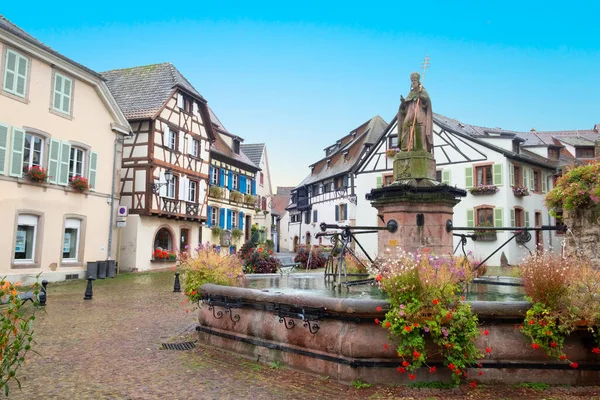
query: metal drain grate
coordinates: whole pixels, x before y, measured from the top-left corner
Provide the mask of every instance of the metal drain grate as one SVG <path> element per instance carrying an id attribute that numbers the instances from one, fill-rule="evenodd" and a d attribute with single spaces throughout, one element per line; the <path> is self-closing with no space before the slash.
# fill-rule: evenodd
<path id="1" fill-rule="evenodd" d="M 167 350 L 190 350 L 196 347 L 195 343 L 193 342 L 183 342 L 181 343 L 163 343 L 162 345 L 162 349 Z"/>

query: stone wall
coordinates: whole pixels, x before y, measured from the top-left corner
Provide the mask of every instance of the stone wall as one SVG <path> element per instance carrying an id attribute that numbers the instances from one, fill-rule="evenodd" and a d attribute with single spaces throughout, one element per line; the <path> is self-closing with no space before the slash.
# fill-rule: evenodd
<path id="1" fill-rule="evenodd" d="M 575 255 L 585 259 L 589 259 L 596 268 L 600 268 L 600 205 L 583 211 L 567 211 L 564 213 L 565 223 L 570 230 L 565 237 L 566 244 L 565 251 L 567 256 L 571 256 Z"/>

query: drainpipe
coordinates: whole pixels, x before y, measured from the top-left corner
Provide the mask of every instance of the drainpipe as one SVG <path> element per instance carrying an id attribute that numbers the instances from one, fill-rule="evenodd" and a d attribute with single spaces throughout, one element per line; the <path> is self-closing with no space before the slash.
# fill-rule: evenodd
<path id="1" fill-rule="evenodd" d="M 114 138 L 113 159 L 112 176 L 111 185 L 110 206 L 109 229 L 107 251 L 107 260 L 111 260 L 112 248 L 113 225 L 114 215 L 114 200 L 116 167 L 117 151 L 117 144 L 119 140 L 118 138 Z"/>

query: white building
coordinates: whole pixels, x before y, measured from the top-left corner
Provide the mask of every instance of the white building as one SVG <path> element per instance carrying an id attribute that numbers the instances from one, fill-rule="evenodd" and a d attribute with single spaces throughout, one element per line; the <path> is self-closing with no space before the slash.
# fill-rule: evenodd
<path id="1" fill-rule="evenodd" d="M 351 225 L 356 225 L 357 219 L 356 197 L 354 175 L 361 159 L 365 156 L 373 144 L 379 141 L 387 125 L 381 117 L 375 116 L 338 140 L 332 145 L 325 148 L 325 157 L 310 166 L 311 172 L 291 193 L 291 204 L 286 208 L 289 212 L 289 251 L 296 251 L 299 245 L 308 245 L 325 244 L 322 238 L 315 239 L 315 234 L 320 232 L 320 223 L 325 222 L 330 224 Z"/>
<path id="2" fill-rule="evenodd" d="M 552 225 L 556 223 L 545 206 L 544 197 L 553 184 L 553 179 L 561 163 L 558 152 L 554 152 L 554 147 L 546 145 L 546 151 L 556 155 L 549 159 L 549 155 L 524 149 L 530 134 L 504 130 L 499 128 L 488 128 L 469 125 L 434 113 L 434 154 L 437 166 L 437 179 L 445 183 L 467 189 L 468 194 L 454 209 L 454 226 L 474 228 L 487 225 L 511 227 Z M 374 188 L 393 183 L 393 158 L 386 157 L 386 150 L 397 146 L 397 122 L 394 118 L 379 141 L 375 144 L 357 168 L 356 177 L 356 192 L 358 199 L 356 225 L 373 225 L 378 223 L 377 212 L 364 197 Z M 532 240 L 522 245 L 513 240 L 488 260 L 487 265 L 500 265 L 501 254 L 505 253 L 509 264 L 518 264 L 520 260 L 537 246 L 559 250 L 562 240 L 553 232 L 546 231 L 532 234 Z M 482 260 L 489 256 L 513 234 L 512 230 L 484 236 L 477 241 L 469 240 L 465 250 L 472 251 L 476 258 Z M 371 257 L 377 254 L 377 234 L 361 236 L 361 243 Z M 528 189 L 529 195 L 523 196 L 518 195 L 520 187 Z M 455 236 L 454 245 L 459 245 L 460 238 Z"/>

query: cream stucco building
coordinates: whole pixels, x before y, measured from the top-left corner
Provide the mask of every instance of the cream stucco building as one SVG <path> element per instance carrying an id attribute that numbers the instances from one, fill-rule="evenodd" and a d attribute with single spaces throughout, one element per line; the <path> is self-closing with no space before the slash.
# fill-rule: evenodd
<path id="1" fill-rule="evenodd" d="M 41 278 L 51 281 L 82 277 L 88 261 L 114 259 L 115 251 L 112 218 L 116 184 L 114 164 L 120 165 L 120 138 L 130 133 L 130 127 L 100 75 L 56 52 L 0 16 L 0 219 L 4 228 L 0 231 L 0 276 L 6 276 L 11 280 L 30 281 L 41 273 Z M 91 189 L 83 193 L 76 192 L 69 184 L 74 176 L 88 179 Z M 36 182 L 30 178 L 29 170 L 46 169 L 48 177 L 46 181 Z"/>

